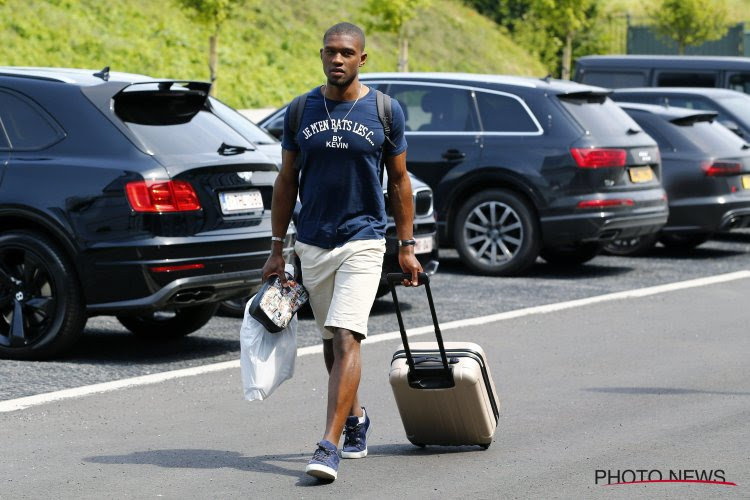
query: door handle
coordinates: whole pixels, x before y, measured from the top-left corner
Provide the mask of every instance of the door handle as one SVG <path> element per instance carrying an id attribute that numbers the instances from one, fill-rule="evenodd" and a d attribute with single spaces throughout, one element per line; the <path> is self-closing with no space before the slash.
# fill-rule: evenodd
<path id="1" fill-rule="evenodd" d="M 445 159 L 450 161 L 453 160 L 458 160 L 462 159 L 466 157 L 466 153 L 463 152 L 456 149 L 450 149 L 444 152 L 440 155 Z"/>

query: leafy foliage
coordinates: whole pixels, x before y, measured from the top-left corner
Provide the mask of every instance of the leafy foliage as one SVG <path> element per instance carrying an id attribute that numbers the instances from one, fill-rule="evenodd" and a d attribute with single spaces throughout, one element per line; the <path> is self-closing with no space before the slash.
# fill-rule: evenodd
<path id="1" fill-rule="evenodd" d="M 429 6 L 432 0 L 368 0 L 364 11 L 372 17 L 366 21 L 367 30 L 384 32 L 394 34 L 398 37 L 398 67 L 399 71 L 408 71 L 408 41 L 413 34 L 407 29 L 409 21 L 416 17 L 419 10 Z"/>
<path id="2" fill-rule="evenodd" d="M 71 67 L 98 69 L 109 65 L 112 70 L 146 74 L 158 77 L 205 80 L 210 78 L 207 62 L 208 44 L 211 28 L 194 20 L 188 10 L 179 8 L 175 2 L 158 2 L 151 0 L 122 0 L 115 2 L 96 0 L 5 0 L 0 28 L 0 65 Z M 223 25 L 218 53 L 221 64 L 218 98 L 237 108 L 275 107 L 322 82 L 324 77 L 318 53 L 324 31 L 337 22 L 345 20 L 363 25 L 367 18 L 359 0 L 290 0 L 281 2 L 250 0 L 245 7 L 234 10 Z M 418 35 L 410 43 L 413 71 L 455 71 L 542 76 L 547 73 L 539 61 L 510 40 L 496 24 L 454 0 L 434 0 L 425 13 L 411 21 Z M 398 39 L 389 33 L 368 33 L 368 59 L 365 71 L 391 71 L 396 69 Z"/>
<path id="3" fill-rule="evenodd" d="M 654 26 L 659 33 L 675 41 L 679 49 L 679 53 L 683 54 L 686 46 L 693 45 L 699 45 L 707 41 L 716 40 L 722 37 L 726 32 L 729 26 L 726 2 L 721 0 L 715 0 L 711 3 L 709 8 L 703 0 L 662 0 L 657 6 L 647 11 L 653 21 Z"/>

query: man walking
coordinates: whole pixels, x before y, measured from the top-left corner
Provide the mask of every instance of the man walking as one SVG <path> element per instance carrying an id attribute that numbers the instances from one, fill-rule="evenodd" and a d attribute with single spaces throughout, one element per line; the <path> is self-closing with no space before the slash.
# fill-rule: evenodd
<path id="1" fill-rule="evenodd" d="M 412 189 L 406 167 L 406 142 L 404 136 L 404 114 L 397 102 L 393 99 L 391 133 L 388 141 L 377 113 L 375 91 L 361 84 L 358 73 L 367 58 L 364 32 L 351 23 L 339 23 L 326 30 L 320 52 L 326 83 L 308 92 L 298 128 L 291 130 L 289 107 L 285 117 L 281 171 L 275 183 L 272 204 L 272 252 L 263 269 L 263 280 L 275 273 L 284 281 L 282 246 L 298 193 L 301 204 L 295 249 L 301 261 L 302 274 L 316 322 L 322 333 L 325 363 L 329 374 L 326 424 L 323 436 L 306 468 L 308 474 L 323 480 L 336 480 L 339 463 L 339 442 L 343 430 L 344 444 L 340 452 L 342 458 L 364 458 L 367 454 L 367 438 L 372 421 L 357 397 L 361 373 L 360 344 L 367 334 L 367 322 L 380 280 L 385 244 L 386 217 L 380 170 L 384 161 L 388 175 L 388 191 L 393 210 L 399 242 L 399 265 L 412 278 L 403 284 L 416 286 L 421 267 L 414 254 Z"/>

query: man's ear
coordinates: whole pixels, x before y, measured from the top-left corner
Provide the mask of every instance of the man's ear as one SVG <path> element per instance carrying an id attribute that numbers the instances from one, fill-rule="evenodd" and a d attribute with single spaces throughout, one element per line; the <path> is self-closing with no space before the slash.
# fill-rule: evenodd
<path id="1" fill-rule="evenodd" d="M 365 64 L 367 57 L 367 53 L 365 52 L 363 52 L 360 57 L 359 67 L 365 66 L 363 65 Z"/>

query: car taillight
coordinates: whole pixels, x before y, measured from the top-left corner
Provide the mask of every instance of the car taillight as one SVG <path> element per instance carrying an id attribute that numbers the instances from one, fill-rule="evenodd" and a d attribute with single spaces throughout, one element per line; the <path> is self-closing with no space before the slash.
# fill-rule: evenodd
<path id="1" fill-rule="evenodd" d="M 706 176 L 727 176 L 739 174 L 741 171 L 741 164 L 733 162 L 714 162 L 712 163 L 703 163 L 701 166 Z"/>
<path id="2" fill-rule="evenodd" d="M 619 206 L 633 206 L 635 202 L 631 199 L 594 199 L 592 200 L 586 200 L 580 201 L 577 205 L 578 208 L 583 208 L 587 209 L 592 208 L 599 208 Z"/>
<path id="3" fill-rule="evenodd" d="M 189 270 L 202 269 L 205 267 L 203 263 L 195 263 L 193 264 L 178 265 L 168 266 L 159 266 L 149 268 L 153 272 L 161 273 L 163 272 L 167 273 L 172 272 Z"/>
<path id="4" fill-rule="evenodd" d="M 582 168 L 624 167 L 626 164 L 626 150 L 622 149 L 598 148 L 571 148 L 570 151 L 578 166 Z"/>
<path id="5" fill-rule="evenodd" d="M 201 210 L 201 205 L 191 184 L 187 181 L 173 180 L 144 180 L 131 182 L 126 185 L 126 193 L 131 206 L 135 212 L 176 212 Z"/>

